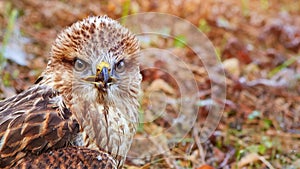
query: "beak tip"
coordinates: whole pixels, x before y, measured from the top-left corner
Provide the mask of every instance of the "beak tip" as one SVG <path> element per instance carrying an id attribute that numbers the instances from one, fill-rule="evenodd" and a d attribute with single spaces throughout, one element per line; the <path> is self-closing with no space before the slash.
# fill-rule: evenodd
<path id="1" fill-rule="evenodd" d="M 103 67 L 100 74 L 99 73 L 99 77 L 101 75 L 103 79 L 104 84 L 106 84 L 108 82 L 109 78 L 109 71 L 107 67 Z"/>

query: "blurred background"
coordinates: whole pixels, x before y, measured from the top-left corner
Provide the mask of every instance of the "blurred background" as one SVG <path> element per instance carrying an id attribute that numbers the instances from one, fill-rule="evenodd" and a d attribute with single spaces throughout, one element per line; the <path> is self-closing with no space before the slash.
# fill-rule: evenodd
<path id="1" fill-rule="evenodd" d="M 158 149 L 164 150 L 164 154 L 150 153 L 146 144 L 134 145 L 126 163 L 126 168 L 195 168 L 199 169 L 222 168 L 286 168 L 293 169 L 300 168 L 300 36 L 300 1 L 296 0 L 197 0 L 155 0 L 151 1 L 135 0 L 86 1 L 82 0 L 1 0 L 0 5 L 0 100 L 21 92 L 31 86 L 46 66 L 51 45 L 60 31 L 75 22 L 91 15 L 107 15 L 114 19 L 142 12 L 160 12 L 174 15 L 187 20 L 193 24 L 208 37 L 214 46 L 217 57 L 222 63 L 225 70 L 227 88 L 226 92 L 225 109 L 221 120 L 211 137 L 204 144 L 199 141 L 200 129 L 209 112 L 209 101 L 211 93 L 211 82 L 201 61 L 184 43 L 186 38 L 184 34 L 173 39 L 167 39 L 163 37 L 152 39 L 147 45 L 152 47 L 171 50 L 186 63 L 194 75 L 198 87 L 197 114 L 196 123 L 181 141 L 167 140 L 174 134 L 165 130 L 174 124 L 167 118 L 175 116 L 176 104 L 171 101 L 181 97 L 175 80 L 165 72 L 155 69 L 143 71 L 143 93 L 157 91 L 161 93 L 165 93 L 164 97 L 169 101 L 165 107 L 166 117 L 154 117 L 157 104 L 149 102 L 147 98 L 141 100 L 141 117 L 152 115 L 153 121 L 139 126 L 137 137 L 146 137 L 155 133 L 163 133 L 165 140 Z M 158 67 L 163 67 L 165 63 L 158 61 L 153 63 Z M 152 106 L 151 113 L 147 108 Z"/>

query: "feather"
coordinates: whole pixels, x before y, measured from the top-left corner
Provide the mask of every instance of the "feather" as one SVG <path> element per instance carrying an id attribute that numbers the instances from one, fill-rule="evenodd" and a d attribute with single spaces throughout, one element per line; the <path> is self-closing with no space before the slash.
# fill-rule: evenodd
<path id="1" fill-rule="evenodd" d="M 0 110 L 0 167 L 5 167 L 9 166 L 27 154 L 33 153 L 34 154 L 39 154 L 40 152 L 66 146 L 79 130 L 79 126 L 77 122 L 66 107 L 59 107 L 65 104 L 61 103 L 61 100 L 59 94 L 50 88 L 44 85 L 42 86 L 38 85 L 32 87 L 20 94 L 6 100 L 0 102 L 1 109 Z"/>

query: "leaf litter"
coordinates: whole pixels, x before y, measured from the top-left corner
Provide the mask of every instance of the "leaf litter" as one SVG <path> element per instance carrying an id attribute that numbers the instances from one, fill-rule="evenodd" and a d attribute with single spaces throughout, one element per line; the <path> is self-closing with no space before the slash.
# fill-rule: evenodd
<path id="1" fill-rule="evenodd" d="M 146 138 L 146 141 L 133 146 L 134 150 L 130 152 L 126 164 L 126 168 L 268 168 L 299 168 L 300 148 L 300 61 L 299 56 L 300 40 L 300 2 L 291 0 L 284 1 L 276 0 L 269 0 L 253 1 L 245 0 L 237 1 L 233 0 L 223 1 L 219 0 L 149 1 L 136 0 L 86 1 L 82 0 L 68 1 L 55 0 L 51 1 L 33 0 L 11 0 L 0 1 L 0 39 L 3 44 L 6 29 L 9 21 L 5 12 L 8 4 L 20 14 L 15 21 L 19 26 L 22 37 L 30 39 L 26 44 L 23 53 L 33 57 L 24 59 L 28 64 L 19 59 L 8 59 L 5 67 L 1 69 L 0 98 L 5 98 L 22 91 L 32 85 L 46 65 L 50 47 L 59 31 L 74 22 L 90 15 L 107 15 L 116 19 L 128 14 L 132 14 L 140 12 L 163 12 L 181 17 L 191 22 L 206 34 L 216 48 L 219 58 L 224 64 L 226 73 L 227 97 L 225 101 L 225 109 L 221 121 L 212 136 L 204 143 L 200 142 L 200 130 L 212 104 L 210 85 L 211 81 L 201 62 L 197 61 L 197 56 L 183 44 L 186 37 L 180 35 L 176 40 L 159 37 L 152 39 L 145 39 L 144 45 L 151 47 L 167 48 L 173 51 L 185 61 L 192 70 L 199 91 L 197 95 L 199 102 L 196 122 L 193 127 L 179 142 L 171 139 L 177 132 L 166 130 L 175 123 L 184 124 L 184 119 L 178 118 L 176 112 L 178 108 L 177 101 L 180 96 L 176 82 L 173 78 L 164 72 L 155 69 L 143 71 L 143 90 L 145 97 L 154 91 L 153 100 L 148 97 L 143 98 L 141 102 L 145 109 L 141 112 L 151 122 L 143 124 L 143 129 L 137 133 L 136 138 Z M 159 114 L 157 110 L 162 108 L 160 103 L 151 101 L 167 100 L 163 114 Z M 164 132 L 158 142 L 149 136 Z M 163 62 L 158 60 L 154 63 L 158 66 L 165 66 Z M 22 57 L 22 53 L 13 55 Z M 19 44 L 11 39 L 12 44 Z M 141 158 L 132 158 L 137 156 Z"/>

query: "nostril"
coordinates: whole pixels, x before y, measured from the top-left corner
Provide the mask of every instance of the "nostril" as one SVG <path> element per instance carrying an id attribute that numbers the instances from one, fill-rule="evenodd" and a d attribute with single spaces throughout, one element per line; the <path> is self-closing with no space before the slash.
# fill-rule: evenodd
<path id="1" fill-rule="evenodd" d="M 107 82 L 108 83 L 112 83 L 113 82 L 112 78 L 109 78 Z"/>

